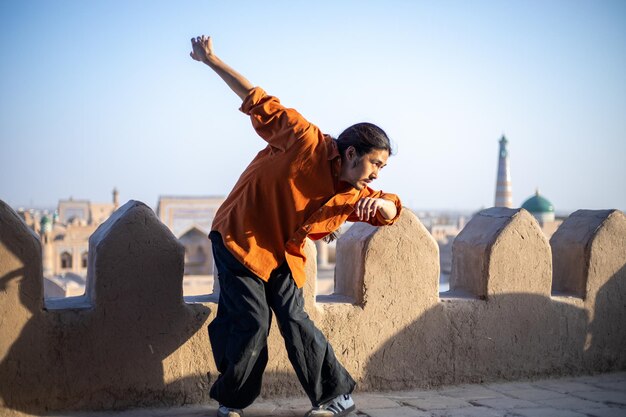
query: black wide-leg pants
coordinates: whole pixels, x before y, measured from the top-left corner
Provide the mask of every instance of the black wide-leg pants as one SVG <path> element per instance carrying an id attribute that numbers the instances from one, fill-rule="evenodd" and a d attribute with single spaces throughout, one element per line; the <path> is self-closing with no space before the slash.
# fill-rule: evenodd
<path id="1" fill-rule="evenodd" d="M 263 281 L 239 262 L 226 248 L 219 233 L 211 232 L 210 237 L 220 285 L 220 291 L 217 315 L 209 326 L 209 335 L 216 365 L 220 374 L 210 390 L 210 396 L 221 404 L 231 408 L 244 408 L 253 403 L 260 393 L 263 373 L 268 360 L 267 339 L 274 311 L 292 365 L 303 388 L 314 406 L 322 404 L 341 394 L 351 393 L 356 385 L 353 379 L 336 358 L 331 346 L 304 310 L 303 290 L 296 286 L 286 262 L 273 271 L 268 282 Z"/>

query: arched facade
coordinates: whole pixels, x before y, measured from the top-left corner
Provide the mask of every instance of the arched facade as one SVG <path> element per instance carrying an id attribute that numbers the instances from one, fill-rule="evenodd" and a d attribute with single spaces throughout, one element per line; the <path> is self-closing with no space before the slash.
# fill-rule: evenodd
<path id="1" fill-rule="evenodd" d="M 66 251 L 61 253 L 60 258 L 61 269 L 67 270 L 71 270 L 73 265 L 72 259 L 72 255 L 68 252 Z"/>
<path id="2" fill-rule="evenodd" d="M 183 245 L 185 249 L 185 258 L 184 271 L 185 275 L 213 275 L 213 260 L 211 243 L 206 233 L 195 227 L 182 234 L 179 240 Z"/>

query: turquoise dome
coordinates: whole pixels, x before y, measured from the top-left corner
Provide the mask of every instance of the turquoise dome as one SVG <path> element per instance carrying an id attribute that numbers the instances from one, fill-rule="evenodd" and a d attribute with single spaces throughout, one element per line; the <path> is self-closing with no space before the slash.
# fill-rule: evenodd
<path id="1" fill-rule="evenodd" d="M 531 213 L 554 213 L 554 208 L 551 202 L 547 199 L 539 194 L 538 190 L 535 195 L 529 198 L 523 203 L 522 207 Z"/>
<path id="2" fill-rule="evenodd" d="M 42 232 L 48 232 L 52 230 L 52 221 L 48 215 L 45 215 L 41 218 L 40 223 L 40 228 Z"/>

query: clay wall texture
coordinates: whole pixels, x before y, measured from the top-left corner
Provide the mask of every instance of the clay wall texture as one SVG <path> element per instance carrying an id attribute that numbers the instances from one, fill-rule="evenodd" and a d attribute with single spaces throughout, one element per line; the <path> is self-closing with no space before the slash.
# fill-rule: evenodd
<path id="1" fill-rule="evenodd" d="M 316 262 L 307 262 L 306 310 L 330 340 L 337 355 L 358 382 L 358 390 L 371 391 L 428 387 L 445 384 L 519 379 L 626 369 L 626 217 L 618 210 L 578 211 L 569 217 L 548 242 L 534 218 L 523 209 L 491 208 L 478 213 L 467 225 L 453 244 L 451 291 L 440 294 L 438 247 L 431 235 L 408 209 L 394 226 L 379 228 L 357 223 L 337 242 L 336 293 L 315 297 Z M 182 299 L 184 248 L 143 202 L 130 201 L 118 209 L 90 238 L 87 293 L 82 297 L 43 302 L 40 242 L 11 208 L 0 200 L 0 414 L 75 409 L 88 410 L 207 402 L 209 385 L 217 377 L 206 329 L 218 309 L 214 296 Z M 269 340 L 270 359 L 264 380 L 263 396 L 303 394 L 287 357 L 279 331 L 274 323 Z M 315 245 L 307 243 L 308 259 L 315 259 Z"/>

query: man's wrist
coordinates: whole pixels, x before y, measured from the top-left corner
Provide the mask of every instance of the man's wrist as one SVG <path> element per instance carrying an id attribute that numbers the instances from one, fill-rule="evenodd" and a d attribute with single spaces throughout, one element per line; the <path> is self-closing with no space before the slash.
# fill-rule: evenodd
<path id="1" fill-rule="evenodd" d="M 204 63 L 212 67 L 217 66 L 219 62 L 220 61 L 218 57 L 217 57 L 213 54 L 206 56 L 203 60 Z"/>
<path id="2" fill-rule="evenodd" d="M 381 214 L 388 220 L 392 219 L 395 215 L 396 209 L 395 203 L 393 201 L 381 198 L 383 206 L 382 207 Z"/>

